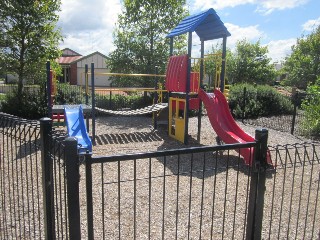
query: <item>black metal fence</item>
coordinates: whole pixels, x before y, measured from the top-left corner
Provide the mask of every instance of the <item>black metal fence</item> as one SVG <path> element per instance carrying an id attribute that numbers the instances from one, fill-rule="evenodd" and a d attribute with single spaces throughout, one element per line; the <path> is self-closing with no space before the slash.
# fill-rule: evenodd
<path id="1" fill-rule="evenodd" d="M 37 122 L 24 120 L 7 114 L 0 113 L 0 190 L 1 194 L 0 205 L 0 239 L 43 239 L 45 226 L 43 220 L 45 216 L 43 209 L 42 180 L 42 173 L 40 147 L 40 127 Z"/>
<path id="2" fill-rule="evenodd" d="M 121 156 L 95 157 L 86 160 L 87 182 L 87 189 L 90 193 L 86 202 L 94 208 L 88 214 L 88 219 L 92 219 L 93 225 L 88 230 L 89 236 L 103 239 L 252 239 L 314 239 L 318 237 L 320 224 L 319 189 L 320 173 L 319 144 L 310 143 L 283 146 L 269 147 L 275 167 L 266 169 L 258 159 L 253 167 L 246 166 L 234 148 L 247 147 L 248 145 L 208 147 Z M 254 144 L 248 146 L 260 149 Z"/>
<path id="3" fill-rule="evenodd" d="M 101 88 L 101 89 L 95 88 L 95 95 L 96 107 L 105 109 L 110 110 L 132 110 L 146 107 L 153 104 L 153 101 L 155 92 L 151 88 L 149 91 L 145 89 L 141 90 L 137 89 L 105 89 Z"/>
<path id="4" fill-rule="evenodd" d="M 287 114 L 255 118 L 256 119 L 251 118 L 247 118 L 243 105 L 243 111 L 241 119 L 243 123 L 272 129 L 293 134 L 293 135 L 297 135 L 302 136 L 307 134 L 303 127 L 303 122 L 305 118 L 304 112 L 301 107 L 302 102 L 307 96 L 304 92 L 304 94 L 297 92 L 290 97 L 293 106 L 293 110 L 292 114 Z M 245 97 L 245 92 L 244 95 Z"/>
<path id="5" fill-rule="evenodd" d="M 231 238 L 233 235 L 243 239 L 249 232 L 253 231 L 252 224 L 246 229 L 249 218 L 248 213 L 250 198 L 250 180 L 252 176 L 251 168 L 245 166 L 237 153 L 232 150 L 235 146 L 222 146 L 176 150 L 125 156 L 95 157 L 87 160 L 86 164 L 89 177 L 88 186 L 93 185 L 92 196 L 88 196 L 87 203 L 93 202 L 93 208 L 89 215 L 88 219 L 92 218 L 94 223 L 91 229 L 87 229 L 90 236 L 99 239 L 203 239 Z M 236 147 L 254 147 L 253 143 Z M 251 220 L 255 212 L 251 212 Z"/>
<path id="6" fill-rule="evenodd" d="M 266 154 L 266 135 L 263 131 L 256 135 L 257 142 L 233 145 L 213 146 L 125 155 L 107 156 L 77 156 L 77 141 L 73 138 L 65 138 L 65 134 L 51 128 L 51 119 L 43 119 L 41 123 L 23 120 L 4 114 L 0 114 L 0 195 L 0 239 L 193 239 L 318 239 L 320 226 L 320 198 L 319 194 L 320 182 L 320 143 L 310 143 L 268 147 L 275 167 L 267 169 L 263 160 Z M 255 160 L 252 167 L 245 165 L 238 151 L 242 148 L 255 148 Z"/>
<path id="7" fill-rule="evenodd" d="M 263 223 L 265 227 L 262 239 L 319 239 L 320 235 L 320 197 L 319 193 L 320 187 L 320 143 L 304 143 L 306 144 L 296 143 L 298 144 L 269 147 L 270 152 L 273 157 L 274 162 L 277 167 L 273 170 L 267 170 L 267 176 L 265 196 L 264 216 Z"/>
<path id="8" fill-rule="evenodd" d="M 0 84 L 0 93 L 2 93 L 6 94 L 11 92 L 15 90 L 17 90 L 18 86 L 17 84 Z M 24 85 L 24 89 L 29 92 L 32 93 L 36 93 L 36 95 L 39 91 L 40 86 L 38 85 Z"/>
<path id="9" fill-rule="evenodd" d="M 154 97 L 154 91 L 139 91 L 135 92 L 130 90 L 126 91 L 122 91 L 121 89 L 113 89 L 95 88 L 95 101 L 97 107 L 109 110 L 125 110 L 142 108 L 152 104 Z M 292 114 L 280 115 L 275 116 L 261 117 L 254 119 L 246 117 L 245 108 L 243 105 L 243 113 L 241 119 L 243 123 L 274 129 L 279 131 L 288 132 L 295 135 L 304 135 L 305 132 L 302 126 L 302 123 L 304 119 L 304 112 L 301 108 L 301 102 L 307 95 L 298 92 L 290 97 L 294 106 L 294 110 Z M 57 89 L 54 101 L 55 104 L 77 104 L 86 103 L 91 104 L 92 98 L 91 93 L 91 89 L 88 90 L 88 94 L 86 95 L 85 90 L 82 86 L 78 86 L 66 84 L 61 84 L 57 83 Z M 17 88 L 17 85 L 0 85 L 0 93 L 7 93 Z M 40 87 L 35 85 L 25 86 L 29 91 L 35 92 Z"/>

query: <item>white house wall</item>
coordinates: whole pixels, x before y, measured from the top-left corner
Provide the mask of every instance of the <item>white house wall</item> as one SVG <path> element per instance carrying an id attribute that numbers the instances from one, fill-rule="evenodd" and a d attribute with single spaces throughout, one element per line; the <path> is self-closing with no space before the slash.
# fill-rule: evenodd
<path id="1" fill-rule="evenodd" d="M 101 73 L 105 73 L 107 72 L 107 68 L 105 60 L 107 60 L 103 56 L 97 53 L 88 56 L 81 59 L 77 62 L 77 85 L 84 85 L 85 83 L 84 79 L 85 65 L 88 64 L 89 71 L 91 71 L 91 63 L 94 63 L 95 73 L 95 85 L 98 86 L 110 86 L 110 83 L 109 76 L 103 75 L 101 75 Z M 91 87 L 91 78 L 89 74 L 89 84 Z"/>
<path id="2" fill-rule="evenodd" d="M 94 78 L 95 82 L 95 86 L 108 86 L 109 88 L 111 81 L 109 80 L 109 76 L 104 75 L 103 73 L 105 73 L 108 71 L 105 69 L 99 69 L 95 68 L 95 74 Z M 77 79 L 78 77 L 77 85 L 85 85 L 85 77 L 84 72 L 85 74 L 85 68 L 78 68 L 77 71 Z M 91 75 L 89 75 L 89 86 L 91 86 Z M 90 72 L 90 67 L 89 70 Z"/>

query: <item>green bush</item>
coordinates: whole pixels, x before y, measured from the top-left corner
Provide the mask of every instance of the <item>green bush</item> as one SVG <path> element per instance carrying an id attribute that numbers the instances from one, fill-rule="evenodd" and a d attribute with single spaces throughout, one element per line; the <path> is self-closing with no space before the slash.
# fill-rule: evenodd
<path id="1" fill-rule="evenodd" d="M 133 109 L 137 109 L 145 107 L 152 104 L 153 102 L 153 97 L 149 95 L 145 96 L 137 94 L 125 95 L 117 94 L 113 94 L 115 95 L 111 95 L 111 99 L 110 100 L 110 95 L 97 95 L 96 98 L 96 106 L 100 108 L 108 109 L 113 110 L 117 110 L 125 108 Z"/>
<path id="2" fill-rule="evenodd" d="M 308 86 L 306 99 L 302 102 L 302 108 L 305 112 L 304 111 L 304 116 L 305 116 L 302 122 L 302 127 L 304 134 L 314 136 L 320 136 L 320 79 L 318 79 L 318 81 L 313 85 Z"/>
<path id="3" fill-rule="evenodd" d="M 0 94 L 0 111 L 2 108 L 2 104 L 6 99 L 6 95 L 4 94 Z"/>
<path id="4" fill-rule="evenodd" d="M 231 110 L 233 114 L 236 118 L 240 118 L 244 117 L 249 118 L 254 118 L 262 116 L 270 116 L 284 114 L 289 114 L 293 112 L 293 105 L 288 97 L 284 96 L 275 90 L 273 87 L 265 85 L 259 85 L 255 86 L 250 84 L 240 84 L 234 85 L 230 87 L 229 98 L 229 105 Z"/>
<path id="5" fill-rule="evenodd" d="M 58 83 L 57 86 L 57 92 L 54 99 L 54 104 L 58 105 L 71 104 L 84 104 L 85 102 L 85 95 L 83 90 L 82 87 L 75 85 L 71 85 L 67 83 Z"/>
<path id="6" fill-rule="evenodd" d="M 47 103 L 46 98 L 43 91 L 39 89 L 36 93 L 24 90 L 21 95 L 18 95 L 17 89 L 13 89 L 10 93 L 7 94 L 5 99 L 1 105 L 1 111 L 9 114 L 28 119 L 39 119 L 47 115 Z"/>

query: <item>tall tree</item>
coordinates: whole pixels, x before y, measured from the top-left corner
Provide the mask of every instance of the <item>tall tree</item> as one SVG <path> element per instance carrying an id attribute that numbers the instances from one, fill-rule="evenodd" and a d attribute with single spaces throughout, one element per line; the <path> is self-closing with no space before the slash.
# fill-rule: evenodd
<path id="1" fill-rule="evenodd" d="M 0 0 L 1 4 L 0 13 L 0 61 L 1 65 L 5 66 L 6 71 L 18 75 L 18 96 L 23 92 L 23 80 L 27 80 L 36 76 L 40 69 L 45 66 L 46 60 L 54 60 L 59 56 L 60 52 L 58 46 L 61 37 L 60 30 L 55 27 L 58 20 L 58 11 L 60 10 L 61 0 L 48 0 L 44 1 L 36 0 Z"/>
<path id="2" fill-rule="evenodd" d="M 107 61 L 108 66 L 111 72 L 132 73 L 154 73 L 154 67 L 159 66 L 159 72 L 164 72 L 169 53 L 169 40 L 165 38 L 166 34 L 173 28 L 187 15 L 187 11 L 184 6 L 186 2 L 185 0 L 125 0 L 124 3 L 123 13 L 119 15 L 118 23 L 114 31 L 114 42 L 116 49 L 109 54 Z M 144 78 L 139 79 L 135 78 L 120 78 L 118 77 L 113 79 L 114 84 L 118 85 L 141 86 L 153 86 L 151 82 Z M 180 51 L 187 46 L 185 42 L 183 45 L 183 39 L 187 39 L 183 37 L 176 41 L 175 50 Z"/>
<path id="3" fill-rule="evenodd" d="M 204 74 L 205 74 L 204 78 L 208 80 L 208 87 L 212 89 L 215 85 L 217 80 L 220 81 L 219 77 L 221 72 L 222 52 L 222 45 L 217 43 L 216 45 L 212 45 L 210 50 L 205 54 L 204 61 Z M 192 71 L 199 72 L 200 70 L 200 62 L 199 60 Z"/>
<path id="4" fill-rule="evenodd" d="M 255 43 L 251 43 L 244 39 L 245 40 L 238 41 L 236 45 L 236 49 L 234 53 L 229 54 L 227 60 L 227 70 L 226 74 L 230 83 L 240 83 L 244 82 L 248 83 L 267 84 L 273 82 L 276 74 L 274 67 L 271 63 L 271 59 L 267 57 L 268 49 L 269 48 L 261 46 L 259 40 Z"/>
<path id="5" fill-rule="evenodd" d="M 306 89 L 309 84 L 315 84 L 316 79 L 320 77 L 320 26 L 318 26 L 311 34 L 307 36 L 303 36 L 297 39 L 296 45 L 292 47 L 292 54 L 288 57 L 287 57 L 284 65 L 284 69 L 287 74 L 286 82 L 288 85 L 295 86 L 299 88 Z"/>

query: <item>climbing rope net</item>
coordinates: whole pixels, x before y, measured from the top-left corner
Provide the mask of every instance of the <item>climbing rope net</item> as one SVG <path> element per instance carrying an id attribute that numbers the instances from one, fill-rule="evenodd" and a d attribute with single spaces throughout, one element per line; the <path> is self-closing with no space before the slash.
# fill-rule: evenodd
<path id="1" fill-rule="evenodd" d="M 110 110 L 99 108 L 96 107 L 95 109 L 103 113 L 104 113 L 112 115 L 132 116 L 137 115 L 142 115 L 160 111 L 168 107 L 168 104 L 166 103 L 158 103 L 146 107 L 133 110 L 126 110 L 122 111 L 116 110 Z"/>

